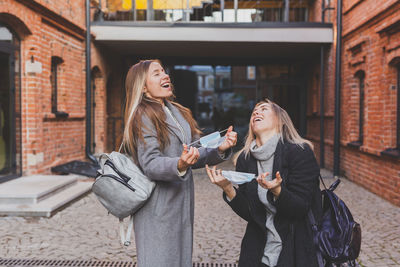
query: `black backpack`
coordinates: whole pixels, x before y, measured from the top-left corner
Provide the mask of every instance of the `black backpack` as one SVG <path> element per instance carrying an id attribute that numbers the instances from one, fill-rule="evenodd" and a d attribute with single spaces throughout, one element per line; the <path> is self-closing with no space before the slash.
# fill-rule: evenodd
<path id="1" fill-rule="evenodd" d="M 311 209 L 308 214 L 314 235 L 314 242 L 316 246 L 318 262 L 320 267 L 344 263 L 355 266 L 355 261 L 359 254 L 361 245 L 361 229 L 359 224 L 355 222 L 350 211 L 344 202 L 333 192 L 340 183 L 340 179 L 338 179 L 327 189 L 323 181 L 321 175 L 320 178 L 325 189 L 321 191 L 323 200 L 322 211 L 322 217 L 319 226 L 316 222 Z"/>

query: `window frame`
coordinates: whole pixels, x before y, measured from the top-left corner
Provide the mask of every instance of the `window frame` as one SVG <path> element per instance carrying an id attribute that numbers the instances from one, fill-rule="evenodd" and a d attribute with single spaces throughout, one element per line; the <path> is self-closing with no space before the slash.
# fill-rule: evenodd
<path id="1" fill-rule="evenodd" d="M 356 74 L 357 80 L 358 78 L 359 99 L 359 119 L 358 123 L 359 127 L 358 141 L 362 146 L 364 139 L 364 121 L 365 101 L 365 71 L 361 71 Z"/>
<path id="2" fill-rule="evenodd" d="M 51 111 L 56 117 L 60 117 L 63 118 L 68 117 L 69 114 L 63 111 L 59 111 L 58 108 L 58 91 L 59 69 L 60 65 L 65 61 L 63 59 L 57 56 L 52 56 L 51 59 L 50 81 L 51 85 Z"/>
<path id="3" fill-rule="evenodd" d="M 396 83 L 397 97 L 396 110 L 397 108 L 396 115 L 396 130 L 395 137 L 396 139 L 394 148 L 389 148 L 382 151 L 381 150 L 381 155 L 388 156 L 394 158 L 400 159 L 400 62 L 397 61 L 397 64 L 392 65 L 395 69 L 396 73 L 395 75 L 397 80 Z"/>
<path id="4" fill-rule="evenodd" d="M 352 141 L 347 144 L 349 147 L 353 147 L 358 148 L 362 146 L 364 141 L 364 125 L 365 119 L 364 121 L 365 113 L 365 82 L 366 76 L 365 71 L 361 70 L 360 70 L 355 73 L 354 78 L 357 80 L 359 96 L 359 104 L 358 109 L 359 113 L 358 120 L 358 138 L 356 141 Z"/>

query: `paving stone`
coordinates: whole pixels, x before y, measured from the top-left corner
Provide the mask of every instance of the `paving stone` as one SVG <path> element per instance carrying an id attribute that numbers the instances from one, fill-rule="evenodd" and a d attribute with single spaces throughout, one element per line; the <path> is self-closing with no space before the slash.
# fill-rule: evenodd
<path id="1" fill-rule="evenodd" d="M 89 260 L 136 261 L 136 247 L 134 241 L 127 249 L 120 245 L 118 219 L 108 214 L 92 193 L 49 218 L 42 218 L 0 217 L 0 257 L 9 258 L 73 260 Z M 194 170 L 195 188 L 195 216 L 193 261 L 199 262 L 230 263 L 236 263 L 239 257 L 241 240 L 245 232 L 246 222 L 234 213 L 223 200 L 221 190 L 210 182 L 204 170 Z M 362 225 L 362 244 L 359 262 L 361 266 L 399 266 L 400 258 L 400 208 L 393 205 L 346 179 L 343 179 L 336 192 L 346 203 L 352 212 L 355 219 Z M 232 165 L 224 162 L 223 169 L 233 169 Z M 332 175 L 325 170 L 323 176 L 328 178 Z M 326 185 L 332 183 L 334 179 L 326 179 Z"/>

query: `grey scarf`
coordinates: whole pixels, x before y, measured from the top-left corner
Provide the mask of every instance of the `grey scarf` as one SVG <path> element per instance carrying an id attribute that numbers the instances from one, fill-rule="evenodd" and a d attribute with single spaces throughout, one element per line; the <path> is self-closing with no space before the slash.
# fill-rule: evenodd
<path id="1" fill-rule="evenodd" d="M 257 161 L 258 168 L 259 174 L 266 172 L 269 172 L 269 175 L 267 176 L 267 180 L 271 180 L 272 176 L 272 170 L 273 158 L 275 150 L 280 138 L 280 134 L 276 134 L 271 137 L 271 138 L 267 140 L 267 142 L 260 147 L 258 147 L 255 140 L 251 143 L 250 151 L 252 155 Z"/>
<path id="2" fill-rule="evenodd" d="M 267 237 L 267 241 L 266 245 L 264 249 L 264 254 L 262 258 L 263 263 L 269 266 L 276 266 L 281 250 L 282 246 L 282 242 L 279 235 L 276 230 L 273 222 L 276 211 L 276 209 L 267 199 L 267 195 L 268 189 L 265 189 L 258 184 L 258 195 L 260 200 L 264 205 L 266 209 L 266 219 Z M 257 161 L 258 172 L 259 174 L 267 172 L 269 173 L 266 178 L 268 180 L 272 180 L 272 176 L 274 155 L 275 150 L 280 138 L 280 134 L 275 134 L 264 144 L 259 148 L 254 140 L 250 148 L 250 151 L 252 155 Z"/>

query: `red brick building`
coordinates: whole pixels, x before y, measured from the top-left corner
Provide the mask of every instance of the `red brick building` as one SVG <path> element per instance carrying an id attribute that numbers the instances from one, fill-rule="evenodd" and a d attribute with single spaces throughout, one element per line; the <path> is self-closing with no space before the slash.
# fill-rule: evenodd
<path id="1" fill-rule="evenodd" d="M 124 76 L 129 66 L 142 58 L 161 58 L 168 69 L 174 70 L 175 66 L 190 65 L 232 66 L 231 78 L 217 97 L 241 95 L 244 108 L 262 97 L 269 97 L 288 109 L 301 133 L 313 141 L 317 158 L 324 167 L 331 169 L 338 163 L 342 175 L 400 206 L 400 136 L 399 91 L 400 69 L 400 2 L 396 0 L 375 1 L 371 0 L 342 0 L 342 11 L 340 93 L 340 106 L 335 108 L 337 30 L 337 0 L 309 0 L 238 1 L 238 9 L 233 12 L 233 1 L 226 0 L 224 8 L 219 1 L 203 3 L 201 7 L 181 7 L 181 13 L 149 7 L 129 6 L 126 1 L 113 1 L 102 1 L 102 9 L 92 9 L 91 81 L 92 105 L 90 152 L 112 151 L 120 143 L 122 131 L 122 109 L 124 101 Z M 85 1 L 3 0 L 0 4 L 0 87 L 1 99 L 0 106 L 8 117 L 2 119 L 0 142 L 0 177 L 15 177 L 23 174 L 48 173 L 53 166 L 73 160 L 85 160 L 86 125 Z M 250 82 L 246 76 L 246 66 L 256 66 L 255 77 Z M 335 129 L 340 129 L 339 153 L 335 152 Z M 340 118 L 340 128 L 335 127 L 335 118 Z M 186 90 L 187 86 L 183 85 L 176 90 Z M 99 1 L 92 1 L 92 7 L 98 5 Z M 244 118 L 248 111 L 243 111 L 240 118 Z M 321 136 L 325 144 L 321 148 Z M 15 103 L 13 109 L 8 103 Z"/>
<path id="2" fill-rule="evenodd" d="M 3 143 L 2 154 L 6 155 L 2 165 L 3 177 L 12 177 L 24 174 L 49 173 L 50 167 L 72 160 L 85 159 L 85 79 L 86 75 L 85 66 L 85 1 L 80 0 L 72 1 L 52 1 L 6 0 L 0 2 L 1 55 L 2 59 L 1 103 L 3 116 Z M 96 87 L 94 101 L 96 105 L 95 121 L 96 127 L 96 151 L 103 151 L 105 143 L 105 85 L 103 81 L 103 67 L 98 59 L 96 51 L 94 51 L 92 61 L 93 83 Z"/>
<path id="3" fill-rule="evenodd" d="M 342 61 L 340 91 L 341 96 L 340 115 L 340 173 L 351 180 L 397 205 L 400 205 L 400 151 L 399 100 L 400 68 L 400 2 L 395 0 L 382 1 L 378 3 L 370 0 L 343 0 L 342 51 L 341 55 Z M 334 106 L 335 90 L 335 50 L 337 46 L 333 45 L 325 55 L 325 90 L 325 164 L 328 169 L 333 169 L 334 120 L 335 110 Z M 319 89 L 319 70 L 314 70 L 314 85 L 309 95 L 309 136 L 317 146 L 315 150 L 319 156 L 320 125 L 318 121 L 320 115 L 319 104 L 320 100 Z M 332 18 L 335 25 L 337 18 Z"/>
<path id="4" fill-rule="evenodd" d="M 342 107 L 342 144 L 344 148 L 341 156 L 345 175 L 375 193 L 380 195 L 400 206 L 400 114 L 399 110 L 400 102 L 400 1 L 391 0 L 378 4 L 374 1 L 346 1 L 343 12 L 344 23 L 343 36 Z"/>

